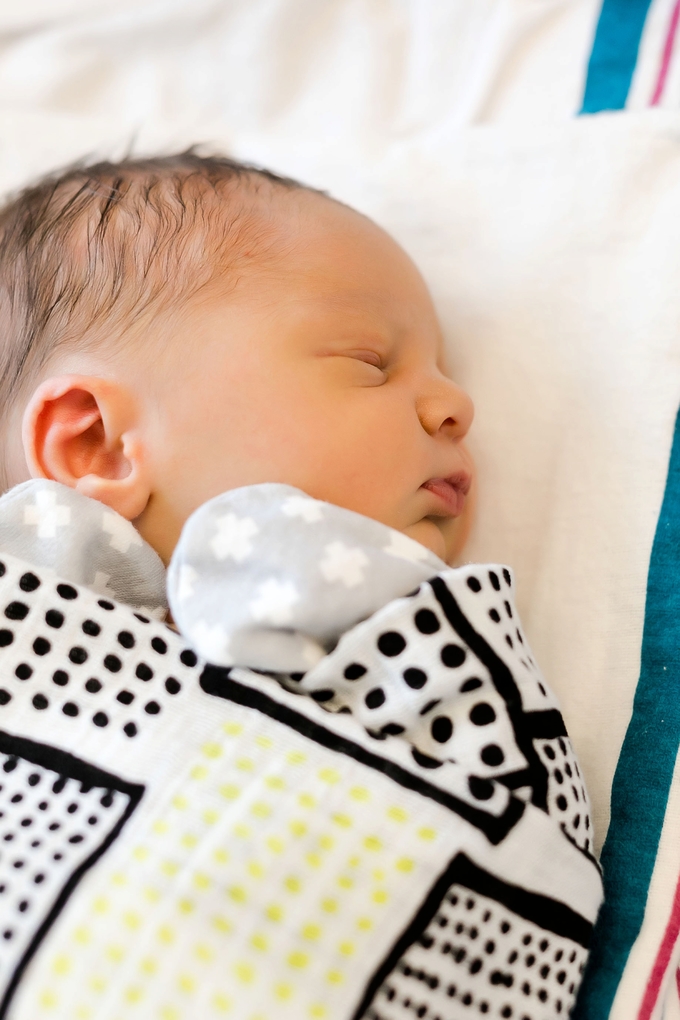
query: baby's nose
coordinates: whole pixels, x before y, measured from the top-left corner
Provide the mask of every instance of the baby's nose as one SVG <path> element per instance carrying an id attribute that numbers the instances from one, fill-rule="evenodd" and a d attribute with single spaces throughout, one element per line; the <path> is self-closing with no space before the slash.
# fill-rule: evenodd
<path id="1" fill-rule="evenodd" d="M 474 405 L 468 393 L 451 380 L 442 377 L 440 381 L 421 397 L 418 403 L 418 414 L 424 429 L 429 435 L 443 434 L 453 439 L 462 439 L 469 431 L 474 415 Z"/>

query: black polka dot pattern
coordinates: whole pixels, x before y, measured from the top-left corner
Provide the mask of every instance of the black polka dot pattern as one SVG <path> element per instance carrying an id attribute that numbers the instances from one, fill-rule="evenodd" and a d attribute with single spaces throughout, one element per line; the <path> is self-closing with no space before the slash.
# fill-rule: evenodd
<path id="1" fill-rule="evenodd" d="M 467 573 L 456 571 L 456 597 L 469 615 L 474 630 L 490 650 L 484 662 L 468 639 L 465 627 L 454 626 L 428 584 L 424 584 L 406 600 L 395 602 L 393 615 L 381 614 L 382 626 L 376 625 L 376 638 L 362 642 L 361 654 L 352 644 L 344 655 L 344 638 L 333 655 L 290 683 L 297 693 L 305 692 L 330 712 L 350 712 L 357 717 L 373 740 L 384 742 L 389 738 L 407 745 L 411 763 L 431 775 L 445 765 L 457 792 L 479 810 L 498 812 L 511 794 L 493 780 L 538 768 L 537 783 L 545 789 L 545 774 L 536 755 L 517 733 L 503 694 L 489 664 L 501 660 L 522 685 L 522 698 L 527 694 L 532 708 L 541 711 L 551 707 L 528 663 L 529 652 L 517 639 L 510 650 L 508 639 L 518 634 L 510 574 L 502 568 L 469 569 Z"/>
<path id="2" fill-rule="evenodd" d="M 380 651 L 384 656 L 393 657 L 401 654 L 406 646 L 406 641 L 404 637 L 401 633 L 394 631 L 389 631 L 380 635 L 377 643 Z"/>
<path id="3" fill-rule="evenodd" d="M 126 815 L 140 799 L 143 788 L 130 785 L 79 761 L 73 756 L 17 738 L 0 736 L 0 906 L 2 918 L 2 939 L 0 943 L 0 977 L 10 973 L 29 947 L 36 934 L 48 920 L 49 912 L 60 895 L 70 895 L 86 862 L 100 851 L 102 844 L 124 821 Z M 37 751 L 42 758 L 53 758 L 55 769 L 29 759 Z"/>
<path id="4" fill-rule="evenodd" d="M 439 743 L 446 743 L 451 737 L 453 733 L 453 724 L 451 720 L 448 716 L 437 716 L 430 724 L 432 736 Z"/>
<path id="5" fill-rule="evenodd" d="M 448 644 L 443 646 L 440 653 L 441 662 L 448 668 L 453 669 L 460 667 L 464 662 L 466 658 L 466 651 L 459 644 Z"/>
<path id="6" fill-rule="evenodd" d="M 26 572 L 19 578 L 19 586 L 22 591 L 27 592 L 35 591 L 39 587 L 41 582 L 37 576 L 31 572 Z"/>
<path id="7" fill-rule="evenodd" d="M 475 595 L 474 604 L 477 611 L 476 624 L 502 658 L 507 659 L 510 650 L 509 662 L 515 674 L 525 682 L 524 695 L 532 701 L 526 705 L 539 710 L 557 706 L 549 704 L 551 699 L 542 681 L 541 675 L 527 646 L 527 642 L 512 606 L 512 576 L 507 568 L 485 570 L 477 569 L 467 579 L 467 588 Z"/>
<path id="8" fill-rule="evenodd" d="M 87 720 L 96 731 L 116 729 L 127 739 L 134 739 L 153 719 L 162 717 L 165 701 L 179 699 L 187 686 L 172 673 L 184 674 L 197 666 L 196 654 L 185 648 L 171 654 L 165 627 L 140 614 L 126 613 L 125 619 L 116 613 L 116 605 L 106 599 L 83 598 L 76 587 L 67 583 L 42 580 L 37 571 L 22 571 L 12 577 L 4 573 L 2 584 L 8 595 L 0 604 L 0 663 L 9 680 L 0 685 L 0 710 L 15 703 L 17 696 L 35 712 L 48 719 L 54 714 L 64 723 Z M 35 598 L 40 608 L 31 608 Z"/>
<path id="9" fill-rule="evenodd" d="M 473 798 L 478 802 L 490 800 L 493 796 L 494 790 L 493 784 L 488 780 L 473 775 L 468 778 L 468 787 Z"/>
<path id="10" fill-rule="evenodd" d="M 532 784 L 537 783 L 539 804 L 547 786 L 549 793 L 545 809 L 558 816 L 564 834 L 588 852 L 592 841 L 587 801 L 580 780 L 555 792 L 557 781 L 543 760 L 539 734 L 522 732 L 523 717 L 512 717 L 489 662 L 500 660 L 519 688 L 529 710 L 541 712 L 553 709 L 519 628 L 512 602 L 512 577 L 505 568 L 470 569 L 465 577 L 456 571 L 456 598 L 464 605 L 474 630 L 491 651 L 484 662 L 467 639 L 465 627 L 454 627 L 428 584 L 397 604 L 388 624 L 384 613 L 374 644 L 364 640 L 361 653 L 352 645 L 344 656 L 343 638 L 333 656 L 294 681 L 296 693 L 306 692 L 325 709 L 355 714 L 372 740 L 384 742 L 389 738 L 407 745 L 412 766 L 443 777 L 441 766 L 446 766 L 457 793 L 480 810 L 496 813 L 508 802 L 508 789 L 494 782 L 507 774 L 527 775 L 523 799 L 530 797 Z"/>
<path id="11" fill-rule="evenodd" d="M 548 806 L 551 813 L 557 818 L 562 829 L 574 843 L 586 852 L 592 852 L 593 840 L 589 801 L 575 754 L 568 738 L 560 737 L 547 740 L 540 740 L 536 742 L 538 753 L 548 772 Z"/>
<path id="12" fill-rule="evenodd" d="M 17 601 L 13 601 L 5 607 L 4 614 L 8 619 L 13 621 L 24 620 L 29 611 L 29 607 L 25 603 Z"/>
<path id="13" fill-rule="evenodd" d="M 381 688 L 373 688 L 365 697 L 366 706 L 370 709 L 374 709 L 378 708 L 384 704 L 386 699 L 384 692 Z"/>
<path id="14" fill-rule="evenodd" d="M 439 631 L 441 625 L 437 615 L 429 609 L 421 609 L 414 615 L 414 621 L 417 628 L 422 634 L 433 634 Z"/>
<path id="15" fill-rule="evenodd" d="M 403 678 L 406 684 L 412 689 L 419 690 L 423 688 L 426 683 L 428 678 L 426 673 L 421 669 L 413 667 L 410 667 L 404 671 Z"/>
<path id="16" fill-rule="evenodd" d="M 496 712 L 492 706 L 485 702 L 479 702 L 470 709 L 469 716 L 471 722 L 476 726 L 486 726 L 495 721 L 496 717 Z"/>
<path id="17" fill-rule="evenodd" d="M 450 887 L 429 924 L 417 936 L 380 987 L 361 1020 L 428 1020 L 485 1016 L 518 1020 L 543 1020 L 547 1017 L 567 1018 L 573 1004 L 587 952 L 568 938 L 545 932 L 540 926 L 519 916 L 499 902 L 459 884 Z"/>
<path id="18" fill-rule="evenodd" d="M 318 720 L 324 711 L 352 713 L 365 729 L 357 738 L 379 758 L 382 754 L 418 780 L 409 790 L 414 791 L 422 781 L 466 807 L 463 817 L 484 828 L 477 818 L 501 818 L 515 796 L 499 779 L 528 769 L 499 680 L 463 626 L 456 628 L 427 583 L 393 614 L 385 614 L 367 639 L 345 642 L 317 666 L 291 680 L 304 712 Z M 41 734 L 52 727 L 106 749 L 134 758 L 150 735 L 166 733 L 157 721 L 184 719 L 187 693 L 195 689 L 197 660 L 164 626 L 75 587 L 75 597 L 64 597 L 53 579 L 41 578 L 33 592 L 23 592 L 16 573 L 0 604 L 0 627 L 12 636 L 1 650 L 0 728 L 2 732 L 3 689 L 13 705 L 19 700 Z M 384 987 L 401 978 L 413 983 L 390 999 L 380 991 L 371 1007 L 377 1016 L 445 1018 L 469 1008 L 498 1017 L 507 1009 L 522 1020 L 515 999 L 515 984 L 507 985 L 512 949 L 494 970 L 486 962 L 487 956 L 467 955 L 463 968 L 468 984 L 440 1001 L 443 970 L 418 964 L 412 975 L 399 968 L 413 966 L 409 955 L 427 948 L 419 942 L 408 949 Z M 13 809 L 15 820 L 7 846 L 13 852 L 24 832 L 35 839 L 38 823 L 58 845 L 59 865 L 92 846 L 88 833 L 99 832 L 102 815 L 117 808 L 120 790 L 98 789 L 99 803 L 84 804 L 74 777 L 57 771 L 46 792 L 37 773 L 33 814 Z M 454 590 L 466 613 L 472 599 L 479 608 L 469 615 L 474 627 L 515 677 L 519 674 L 518 655 L 527 656 L 510 624 L 517 626 L 510 586 L 500 567 L 494 571 L 499 589 L 486 569 L 475 568 L 476 592 L 463 575 L 464 596 Z M 510 927 L 484 939 L 486 945 L 514 935 L 519 920 L 496 902 L 496 916 Z M 548 974 L 536 988 L 527 1016 L 536 1017 L 535 1003 L 556 1003 Z M 457 979 L 449 971 L 459 963 L 440 939 L 438 951 L 449 989 Z M 33 898 L 22 892 L 10 917 L 33 917 Z M 534 706 L 548 707 L 528 669 L 522 675 L 522 698 L 533 682 Z M 563 810 L 558 794 L 549 793 L 549 810 L 576 817 L 569 800 Z M 29 607 L 23 619 L 1 615 L 13 601 Z M 50 882 L 47 867 L 35 871 L 35 889 Z M 13 874 L 29 872 L 31 860 L 24 854 Z M 5 763 L 11 776 L 22 767 L 10 754 Z M 539 758 L 547 770 L 548 755 L 537 744 Z M 559 740 L 544 740 L 558 757 Z M 398 1003 L 399 1013 L 387 1013 L 389 1001 Z M 277 687 L 270 678 L 257 677 L 252 685 L 262 682 Z M 7 852 L 0 829 L 2 860 Z M 501 622 L 495 622 L 489 610 L 495 609 Z M 421 937 L 431 938 L 430 924 Z M 413 988 L 423 989 L 416 1002 Z M 0 758 L 0 785 L 5 770 Z M 522 920 L 524 934 L 532 926 Z M 516 647 L 509 650 L 508 633 Z"/>

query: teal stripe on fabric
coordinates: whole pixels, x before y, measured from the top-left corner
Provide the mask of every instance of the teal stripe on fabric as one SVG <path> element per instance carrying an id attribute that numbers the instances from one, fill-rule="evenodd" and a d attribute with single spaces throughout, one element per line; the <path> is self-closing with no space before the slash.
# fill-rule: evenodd
<path id="1" fill-rule="evenodd" d="M 680 739 L 680 411 L 676 420 L 666 487 L 650 558 L 641 654 L 641 669 L 635 695 L 632 714 L 615 773 L 611 798 L 611 820 L 601 859 L 604 873 L 605 900 L 596 927 L 589 963 L 573 1020 L 606 1020 L 631 948 L 641 928 Z"/>
<path id="2" fill-rule="evenodd" d="M 637 59 L 640 41 L 651 0 L 603 0 L 599 19 L 589 62 L 581 114 L 591 114 L 607 110 L 624 109 Z"/>

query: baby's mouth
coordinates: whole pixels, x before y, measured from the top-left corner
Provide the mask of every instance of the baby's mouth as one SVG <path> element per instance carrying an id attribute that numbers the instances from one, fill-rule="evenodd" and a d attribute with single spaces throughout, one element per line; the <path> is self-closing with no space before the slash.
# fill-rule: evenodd
<path id="1" fill-rule="evenodd" d="M 424 483 L 421 487 L 434 494 L 442 503 L 446 509 L 446 516 L 458 517 L 462 514 L 465 503 L 465 498 L 470 489 L 471 481 L 470 475 L 465 472 L 460 472 L 447 478 L 433 478 Z"/>

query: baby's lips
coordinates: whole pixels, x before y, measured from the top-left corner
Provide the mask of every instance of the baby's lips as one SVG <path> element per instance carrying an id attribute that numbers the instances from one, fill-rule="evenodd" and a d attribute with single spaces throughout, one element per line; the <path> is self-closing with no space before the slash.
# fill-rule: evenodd
<path id="1" fill-rule="evenodd" d="M 462 514 L 465 503 L 465 498 L 470 489 L 471 481 L 471 476 L 465 472 L 460 472 L 446 478 L 433 478 L 424 483 L 422 487 L 439 498 L 445 506 L 450 516 L 456 517 Z"/>

